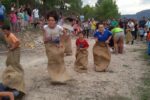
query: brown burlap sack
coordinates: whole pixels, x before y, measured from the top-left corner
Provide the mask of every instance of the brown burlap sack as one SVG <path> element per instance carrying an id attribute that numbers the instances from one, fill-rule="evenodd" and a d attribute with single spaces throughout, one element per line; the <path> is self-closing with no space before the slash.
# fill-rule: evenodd
<path id="1" fill-rule="evenodd" d="M 111 55 L 109 49 L 110 48 L 106 45 L 108 44 L 102 43 L 104 42 L 100 43 L 101 42 L 97 43 L 99 42 L 95 43 L 94 47 L 93 48 L 93 55 L 94 59 L 95 71 L 101 72 L 102 71 L 106 71 L 106 68 L 107 70 L 109 63 L 110 65 Z"/>
<path id="2" fill-rule="evenodd" d="M 132 41 L 133 40 L 131 32 L 127 32 L 126 35 L 126 43 L 128 43 Z"/>
<path id="3" fill-rule="evenodd" d="M 65 36 L 67 37 L 64 37 L 61 41 L 64 46 L 65 49 L 64 52 L 66 56 L 71 56 L 72 54 L 72 50 L 71 37 L 69 36 Z"/>
<path id="4" fill-rule="evenodd" d="M 77 50 L 76 52 L 76 56 L 75 67 L 75 71 L 80 72 L 86 72 L 88 63 L 88 51 L 86 50 Z"/>
<path id="5" fill-rule="evenodd" d="M 17 49 L 13 51 L 10 51 L 9 50 L 7 59 L 6 64 L 7 66 L 2 75 L 2 81 L 4 85 L 9 87 L 13 89 L 15 89 L 24 93 L 25 93 L 25 87 L 24 76 L 24 72 L 22 66 L 20 64 L 20 48 Z"/>
<path id="6" fill-rule="evenodd" d="M 58 82 L 63 83 L 68 80 L 70 79 L 70 78 L 66 70 L 64 63 L 64 47 L 57 47 L 56 44 L 51 43 L 47 43 L 46 45 L 45 43 L 46 52 L 47 58 L 48 56 L 48 68 L 47 66 L 48 70 L 48 74 L 49 72 L 50 77 L 52 80 L 52 82 Z"/>

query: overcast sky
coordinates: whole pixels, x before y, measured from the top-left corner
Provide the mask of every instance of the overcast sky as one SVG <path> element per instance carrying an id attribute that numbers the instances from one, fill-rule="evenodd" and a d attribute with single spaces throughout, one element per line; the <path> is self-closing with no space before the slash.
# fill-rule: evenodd
<path id="1" fill-rule="evenodd" d="M 142 10 L 149 9 L 150 9 L 150 0 L 116 0 L 117 4 L 119 8 L 119 10 L 121 13 L 122 14 L 134 14 Z M 84 5 L 88 4 L 92 6 L 94 6 L 97 1 L 98 0 L 82 0 Z"/>

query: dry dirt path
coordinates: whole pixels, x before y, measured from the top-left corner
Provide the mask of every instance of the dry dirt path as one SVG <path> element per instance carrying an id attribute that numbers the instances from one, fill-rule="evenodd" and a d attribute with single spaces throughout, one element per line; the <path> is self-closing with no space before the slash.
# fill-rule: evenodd
<path id="1" fill-rule="evenodd" d="M 143 44 L 139 43 L 134 45 L 126 45 L 125 48 L 125 53 L 122 55 L 116 55 L 112 54 L 111 64 L 110 65 L 107 72 L 99 73 L 94 71 L 93 69 L 93 65 L 92 48 L 95 40 L 89 39 L 90 48 L 89 49 L 89 59 L 88 72 L 86 73 L 82 73 L 82 74 L 74 72 L 73 67 L 75 59 L 74 55 L 73 56 L 65 57 L 65 61 L 67 69 L 70 74 L 74 80 L 67 83 L 69 84 L 65 85 L 57 85 L 55 86 L 51 85 L 49 77 L 47 71 L 46 66 L 47 68 L 47 59 L 45 53 L 44 47 L 36 50 L 26 51 L 22 52 L 21 62 L 24 68 L 25 72 L 26 89 L 28 94 L 26 95 L 25 100 L 139 100 L 137 89 L 137 88 L 141 83 L 140 79 L 144 71 L 143 69 L 144 63 L 140 57 L 139 59 L 140 53 L 135 51 L 140 48 L 144 47 Z M 6 58 L 6 54 L 0 54 L 0 74 L 1 74 L 5 67 L 4 63 Z M 75 40 L 73 39 L 72 41 L 74 53 L 73 54 L 75 54 L 75 46 L 74 44 Z"/>

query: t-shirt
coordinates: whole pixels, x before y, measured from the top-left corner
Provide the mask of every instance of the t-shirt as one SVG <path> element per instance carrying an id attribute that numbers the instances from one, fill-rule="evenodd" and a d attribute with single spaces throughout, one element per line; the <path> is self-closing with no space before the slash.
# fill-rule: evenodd
<path id="1" fill-rule="evenodd" d="M 10 33 L 9 36 L 6 36 L 5 34 L 5 38 L 9 45 L 11 45 L 11 46 L 15 43 L 19 41 L 19 39 L 12 33 Z"/>
<path id="2" fill-rule="evenodd" d="M 34 9 L 33 12 L 33 17 L 35 18 L 39 18 L 39 10 L 38 9 Z"/>
<path id="3" fill-rule="evenodd" d="M 94 20 L 91 24 L 91 29 L 94 30 L 96 29 L 96 22 Z"/>
<path id="4" fill-rule="evenodd" d="M 144 20 L 140 20 L 139 23 L 139 27 L 140 27 L 144 28 L 146 23 L 146 21 Z"/>
<path id="5" fill-rule="evenodd" d="M 88 42 L 84 39 L 85 40 L 80 40 L 79 37 L 76 41 L 76 46 L 80 48 L 88 48 L 89 46 Z"/>
<path id="6" fill-rule="evenodd" d="M 16 23 L 17 21 L 17 15 L 15 13 L 11 13 L 10 16 L 10 20 L 12 23 Z"/>
<path id="7" fill-rule="evenodd" d="M 63 27 L 62 27 L 58 25 L 56 25 L 56 27 L 52 29 L 51 27 L 50 29 L 48 25 L 45 25 L 44 28 L 44 30 L 46 34 L 45 33 L 47 40 L 48 38 L 49 42 L 59 42 L 60 41 L 60 37 L 63 33 Z"/>
<path id="8" fill-rule="evenodd" d="M 128 25 L 130 27 L 131 31 L 135 31 L 135 26 L 133 22 L 129 22 Z"/>
<path id="9" fill-rule="evenodd" d="M 118 22 L 114 20 L 111 22 L 111 26 L 114 27 L 118 26 Z"/>
<path id="10" fill-rule="evenodd" d="M 150 41 L 150 33 L 148 33 L 147 36 L 147 41 Z"/>
<path id="11" fill-rule="evenodd" d="M 94 37 L 98 39 L 99 42 L 105 42 L 112 34 L 110 31 L 106 30 L 105 29 L 103 35 L 101 32 L 97 31 L 96 32 L 94 35 Z"/>
<path id="12" fill-rule="evenodd" d="M 145 25 L 148 27 L 146 28 L 150 28 L 150 21 L 147 21 Z"/>
<path id="13" fill-rule="evenodd" d="M 111 30 L 113 31 L 111 31 L 114 36 L 116 33 L 123 32 L 123 29 L 122 29 L 118 27 L 113 29 Z"/>
<path id="14" fill-rule="evenodd" d="M 6 8 L 2 5 L 0 5 L 0 15 L 4 15 L 5 9 Z"/>
<path id="15" fill-rule="evenodd" d="M 144 31 L 145 33 L 144 29 L 139 29 L 139 33 L 140 35 L 144 35 Z"/>

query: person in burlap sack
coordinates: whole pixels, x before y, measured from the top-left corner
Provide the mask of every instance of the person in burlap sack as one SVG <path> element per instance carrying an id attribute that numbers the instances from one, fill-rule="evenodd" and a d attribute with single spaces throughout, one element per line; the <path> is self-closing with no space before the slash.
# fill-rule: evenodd
<path id="1" fill-rule="evenodd" d="M 96 41 L 96 42 L 93 48 L 93 53 L 94 61 L 95 71 L 100 72 L 105 72 L 108 67 L 109 63 L 110 65 L 111 56 L 108 44 L 109 44 L 110 39 L 112 38 L 112 34 L 109 30 L 105 29 L 103 24 L 99 24 L 98 26 L 98 30 L 95 32 L 94 37 Z"/>
<path id="2" fill-rule="evenodd" d="M 64 54 L 65 52 L 65 56 L 71 56 L 72 54 L 72 49 L 71 38 L 71 34 L 73 30 L 73 27 L 67 22 L 65 22 L 62 27 L 63 27 L 66 34 L 67 35 L 64 35 L 61 41 L 64 46 L 65 49 Z"/>
<path id="3" fill-rule="evenodd" d="M 124 30 L 118 26 L 114 28 L 111 30 L 111 31 L 113 35 L 114 48 L 115 54 L 119 54 L 117 53 L 122 54 L 123 54 L 124 46 L 124 36 L 125 38 Z"/>
<path id="4" fill-rule="evenodd" d="M 24 71 L 20 63 L 20 42 L 18 38 L 12 33 L 10 31 L 10 26 L 6 25 L 5 24 L 2 28 L 2 30 L 4 34 L 7 44 L 8 42 L 8 47 L 9 49 L 7 58 L 6 62 L 6 66 L 7 66 L 2 75 L 2 83 L 0 83 L 0 90 L 1 90 L 0 92 L 6 92 L 10 93 L 9 92 L 13 93 L 15 100 L 21 100 L 22 98 L 25 94 L 25 88 L 24 75 Z M 5 98 L 4 100 L 8 97 L 3 97 Z"/>
<path id="5" fill-rule="evenodd" d="M 76 56 L 75 67 L 75 71 L 82 73 L 83 72 L 87 72 L 88 58 L 88 50 L 87 49 L 89 46 L 88 42 L 84 39 L 84 36 L 82 32 L 78 33 L 79 37 L 76 41 L 76 54 L 75 58 Z"/>
<path id="6" fill-rule="evenodd" d="M 52 83 L 66 83 L 67 80 L 70 80 L 70 76 L 68 74 L 65 67 L 64 60 L 64 47 L 61 42 L 62 41 L 60 41 L 65 33 L 65 32 L 61 26 L 57 25 L 58 20 L 58 16 L 56 12 L 54 11 L 52 11 L 48 13 L 47 16 L 48 25 L 45 25 L 44 28 L 44 41 L 45 45 L 46 53 L 48 60 L 48 68 L 47 66 L 48 72 L 52 81 Z"/>

